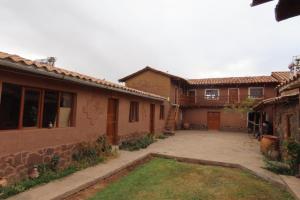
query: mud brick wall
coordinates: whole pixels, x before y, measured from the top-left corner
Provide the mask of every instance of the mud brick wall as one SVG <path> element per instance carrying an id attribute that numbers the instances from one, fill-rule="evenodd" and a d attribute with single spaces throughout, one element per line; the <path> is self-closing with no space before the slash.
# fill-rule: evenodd
<path id="1" fill-rule="evenodd" d="M 0 158 L 0 177 L 4 177 L 8 179 L 9 183 L 13 183 L 19 180 L 24 179 L 28 177 L 28 172 L 32 169 L 34 165 L 46 164 L 50 162 L 53 156 L 56 155 L 60 157 L 59 168 L 63 168 L 67 167 L 71 164 L 72 160 L 72 155 L 77 145 L 75 144 L 70 144 L 66 145 L 59 146 L 46 148 L 35 151 L 28 152 L 28 151 L 21 152 L 4 156 Z"/>

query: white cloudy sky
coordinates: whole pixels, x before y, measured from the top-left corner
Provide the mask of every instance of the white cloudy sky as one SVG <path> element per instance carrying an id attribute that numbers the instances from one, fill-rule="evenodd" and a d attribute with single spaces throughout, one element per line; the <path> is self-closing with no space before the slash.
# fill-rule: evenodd
<path id="1" fill-rule="evenodd" d="M 34 59 L 50 56 L 58 57 L 57 66 L 62 67 L 89 75 L 114 81 L 147 65 L 188 78 L 253 75 L 269 74 L 273 70 L 286 70 L 294 55 L 300 54 L 300 17 L 292 18 L 279 23 L 275 21 L 274 14 L 275 2 L 252 8 L 250 6 L 250 0 L 232 0 L 228 1 L 218 0 L 209 1 L 205 0 L 85 0 L 1 0 L 0 7 L 0 50 Z"/>

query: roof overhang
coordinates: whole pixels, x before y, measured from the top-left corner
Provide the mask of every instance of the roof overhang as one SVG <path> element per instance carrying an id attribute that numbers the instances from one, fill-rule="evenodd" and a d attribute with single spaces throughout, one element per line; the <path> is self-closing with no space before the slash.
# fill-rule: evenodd
<path id="1" fill-rule="evenodd" d="M 40 68 L 37 69 L 35 66 L 30 66 L 17 63 L 6 60 L 0 60 L 0 65 L 1 65 L 7 68 L 19 71 L 46 77 L 49 77 L 55 79 L 71 82 L 73 83 L 87 86 L 92 87 L 114 91 L 119 93 L 128 94 L 132 95 L 159 101 L 163 101 L 168 100 L 165 98 L 160 96 L 154 95 L 150 95 L 139 93 L 137 93 L 133 91 L 124 90 L 120 88 L 108 86 L 92 82 L 93 81 L 84 80 L 60 74 L 58 74 L 54 72 L 47 71 L 46 69 Z"/>
<path id="2" fill-rule="evenodd" d="M 271 105 L 279 103 L 290 100 L 291 99 L 299 98 L 299 93 L 294 93 L 290 94 L 284 95 L 277 97 L 275 97 L 263 100 L 254 105 L 253 108 L 255 110 L 259 110 L 268 105 Z"/>
<path id="3" fill-rule="evenodd" d="M 275 12 L 276 19 L 277 21 L 281 21 L 286 19 L 300 15 L 300 1 L 298 0 L 279 0 L 278 4 L 276 5 Z M 251 6 L 255 6 L 272 1 L 274 0 L 253 0 Z"/>

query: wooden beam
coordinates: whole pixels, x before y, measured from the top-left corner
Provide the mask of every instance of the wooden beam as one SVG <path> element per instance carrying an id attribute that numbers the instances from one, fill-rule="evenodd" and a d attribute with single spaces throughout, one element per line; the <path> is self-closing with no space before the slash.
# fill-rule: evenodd
<path id="1" fill-rule="evenodd" d="M 252 4 L 251 5 L 252 7 L 255 6 L 265 3 L 272 1 L 274 0 L 253 0 Z"/>
<path id="2" fill-rule="evenodd" d="M 2 89 L 3 81 L 0 80 L 0 103 L 1 105 L 2 93 Z"/>
<path id="3" fill-rule="evenodd" d="M 24 107 L 25 91 L 25 87 L 22 87 L 21 99 L 20 103 L 20 107 L 19 120 L 18 128 L 21 129 L 22 129 L 23 125 L 23 119 Z"/>

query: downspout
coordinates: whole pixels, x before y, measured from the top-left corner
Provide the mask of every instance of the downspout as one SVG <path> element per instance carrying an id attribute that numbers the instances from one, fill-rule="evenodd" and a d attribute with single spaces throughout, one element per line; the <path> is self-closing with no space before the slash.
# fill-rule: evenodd
<path id="1" fill-rule="evenodd" d="M 127 91 L 117 88 L 107 86 L 91 82 L 92 81 L 86 81 L 71 77 L 47 71 L 31 66 L 26 65 L 25 67 L 24 65 L 17 63 L 13 63 L 9 61 L 4 60 L 0 60 L 0 65 L 1 65 L 14 69 L 27 72 L 50 77 L 57 79 L 64 80 L 76 83 L 87 86 L 93 87 L 110 90 L 117 92 L 128 94 L 132 95 L 151 99 L 160 101 L 164 101 L 165 99 L 153 97 L 141 94 L 137 94 L 133 92 L 129 91 Z"/>

